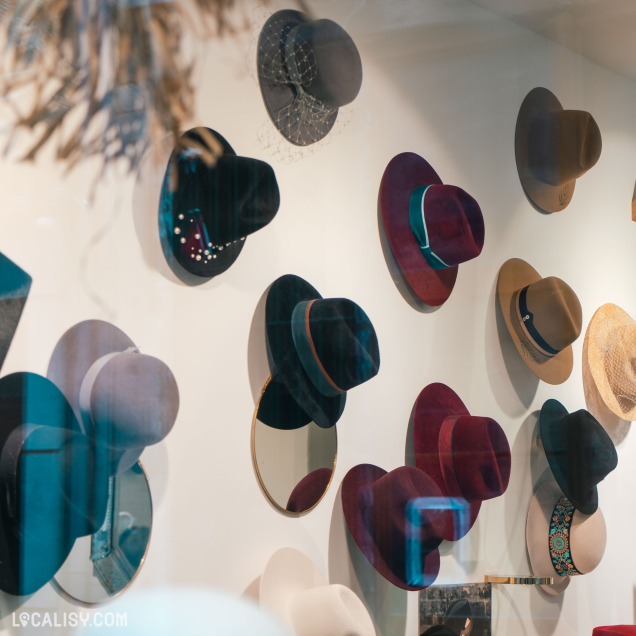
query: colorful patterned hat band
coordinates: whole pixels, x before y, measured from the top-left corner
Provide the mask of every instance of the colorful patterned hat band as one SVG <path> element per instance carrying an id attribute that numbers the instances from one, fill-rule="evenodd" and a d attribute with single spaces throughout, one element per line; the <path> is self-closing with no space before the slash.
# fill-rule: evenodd
<path id="1" fill-rule="evenodd" d="M 409 204 L 409 218 L 412 229 L 421 251 L 424 256 L 431 267 L 436 270 L 446 269 L 451 266 L 447 264 L 433 252 L 430 246 L 425 216 L 424 208 L 425 196 L 427 191 L 431 186 L 429 185 L 416 187 L 411 196 Z"/>
<path id="2" fill-rule="evenodd" d="M 316 388 L 325 396 L 331 397 L 345 393 L 333 380 L 326 371 L 319 358 L 312 338 L 309 320 L 310 309 L 315 300 L 299 302 L 294 308 L 291 319 L 291 330 L 295 348 L 303 368 Z"/>
<path id="3" fill-rule="evenodd" d="M 560 352 L 553 348 L 545 341 L 534 325 L 533 321 L 534 317 L 532 313 L 528 310 L 526 296 L 529 284 L 519 292 L 517 302 L 517 315 L 523 330 L 539 351 L 548 357 L 552 357 Z"/>
<path id="4" fill-rule="evenodd" d="M 565 496 L 562 496 L 555 506 L 551 517 L 549 529 L 549 547 L 552 563 L 555 570 L 560 576 L 572 576 L 581 574 L 576 567 L 573 562 L 570 546 L 570 530 L 575 508 Z"/>

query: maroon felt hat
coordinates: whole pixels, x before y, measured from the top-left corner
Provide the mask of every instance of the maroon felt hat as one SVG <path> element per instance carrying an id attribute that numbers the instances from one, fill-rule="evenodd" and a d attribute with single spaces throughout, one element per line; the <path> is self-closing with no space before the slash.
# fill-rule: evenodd
<path id="1" fill-rule="evenodd" d="M 491 418 L 472 416 L 454 391 L 442 383 L 432 383 L 420 392 L 415 404 L 413 427 L 415 459 L 416 465 L 433 479 L 446 497 L 467 500 L 470 510 L 470 523 L 463 522 L 451 509 L 446 511 L 446 531 L 444 538 L 451 541 L 459 539 L 466 534 L 475 522 L 482 501 L 496 497 L 504 493 L 508 485 L 511 466 L 510 448 L 505 434 L 499 424 Z"/>
<path id="2" fill-rule="evenodd" d="M 444 499 L 439 489 L 431 478 L 415 467 L 404 466 L 388 472 L 372 464 L 360 464 L 349 470 L 342 483 L 342 502 L 345 519 L 350 533 L 363 554 L 381 575 L 400 588 L 412 591 L 423 589 L 433 583 L 439 571 L 440 561 L 438 547 L 445 533 L 445 517 L 441 508 Z"/>
<path id="3" fill-rule="evenodd" d="M 445 185 L 427 161 L 415 153 L 405 152 L 394 157 L 386 167 L 380 186 L 379 201 L 383 224 L 386 236 L 398 266 L 415 294 L 428 305 L 439 306 L 447 300 L 455 284 L 459 264 L 474 258 L 480 254 L 484 243 L 484 222 L 480 207 L 473 197 L 457 186 Z"/>

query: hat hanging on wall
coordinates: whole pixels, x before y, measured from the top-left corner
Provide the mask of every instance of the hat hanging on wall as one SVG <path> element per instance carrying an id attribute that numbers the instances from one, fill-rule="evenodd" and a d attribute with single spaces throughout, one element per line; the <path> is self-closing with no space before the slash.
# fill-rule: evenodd
<path id="1" fill-rule="evenodd" d="M 598 507 L 598 497 L 597 484 L 616 468 L 618 458 L 615 447 L 608 434 L 594 417 L 587 410 L 581 410 L 571 413 L 557 400 L 549 399 L 542 406 L 539 418 L 540 437 L 552 472 L 561 490 L 576 509 L 586 514 L 593 514 Z"/>
<path id="2" fill-rule="evenodd" d="M 314 20 L 304 13 L 294 10 L 281 10 L 273 14 L 265 23 L 258 38 L 257 53 L 257 72 L 262 96 L 271 121 L 284 137 L 297 146 L 307 146 L 324 138 L 332 128 L 336 120 L 339 108 L 353 101 L 360 90 L 362 79 L 362 66 L 360 56 L 352 39 L 341 26 L 328 19 Z"/>
<path id="3" fill-rule="evenodd" d="M 1 369 L 19 322 L 33 279 L 23 270 L 0 252 L 0 314 L 2 321 L 0 331 L 0 369 Z"/>
<path id="4" fill-rule="evenodd" d="M 526 525 L 526 534 L 527 548 L 532 571 L 535 576 L 554 576 L 555 584 L 541 587 L 548 592 L 554 594 L 561 594 L 569 583 L 570 577 L 589 573 L 597 567 L 604 553 L 606 544 L 606 527 L 604 518 L 600 507 L 590 516 L 576 509 L 553 480 L 541 485 L 537 490 L 530 504 Z"/>
<path id="5" fill-rule="evenodd" d="M 317 567 L 307 556 L 297 550 L 290 548 L 281 548 L 270 558 L 260 578 L 259 597 L 261 605 L 283 620 L 296 636 L 315 636 L 319 634 L 327 634 L 331 636 L 376 636 L 373 622 L 364 604 L 352 590 L 341 584 L 329 584 Z"/>
<path id="6" fill-rule="evenodd" d="M 560 102 L 552 92 L 545 88 L 538 87 L 530 91 L 522 103 L 517 120 L 515 134 L 515 153 L 518 173 L 524 190 L 530 200 L 539 208 L 547 212 L 557 212 L 568 206 L 573 194 L 576 180 L 596 164 L 600 156 L 602 145 L 601 133 L 592 115 L 586 111 L 564 110 Z"/>
<path id="7" fill-rule="evenodd" d="M 381 575 L 395 585 L 406 590 L 420 590 L 432 584 L 439 573 L 440 559 L 438 548 L 446 532 L 446 517 L 442 508 L 445 498 L 435 482 L 423 471 L 411 466 L 404 466 L 388 472 L 372 464 L 360 464 L 349 470 L 342 483 L 342 503 L 345 518 L 349 532 L 363 554 Z"/>
<path id="8" fill-rule="evenodd" d="M 405 152 L 394 157 L 386 167 L 380 186 L 379 201 L 385 233 L 398 267 L 415 294 L 428 305 L 439 306 L 446 301 L 453 289 L 460 264 L 477 257 L 482 252 L 485 230 L 481 209 L 473 197 L 457 186 L 445 185 L 427 161 L 415 153 Z"/>
<path id="9" fill-rule="evenodd" d="M 179 406 L 179 393 L 175 378 L 167 365 L 157 358 L 141 353 L 125 333 L 110 323 L 99 320 L 86 320 L 75 325 L 65 332 L 58 342 L 52 354 L 46 376 L 58 386 L 69 402 L 91 442 L 111 450 L 116 471 L 121 472 L 134 465 L 144 448 L 165 438 L 175 423 Z"/>
<path id="10" fill-rule="evenodd" d="M 0 520 L 3 530 L 0 542 L 0 589 L 14 595 L 31 594 L 47 583 L 55 574 L 67 557 L 76 538 L 94 531 L 102 525 L 105 516 L 108 493 L 108 475 L 95 469 L 95 457 L 88 441 L 81 433 L 79 425 L 67 400 L 53 383 L 38 374 L 21 372 L 0 378 L 0 492 L 3 504 L 0 508 Z"/>
<path id="11" fill-rule="evenodd" d="M 500 269 L 497 284 L 497 296 L 506 326 L 514 344 L 524 362 L 537 377 L 551 384 L 559 384 L 565 381 L 571 373 L 573 365 L 572 343 L 578 338 L 582 325 L 582 311 L 578 298 L 572 289 L 561 279 L 554 277 L 543 278 L 530 264 L 521 259 L 513 258 L 505 262 Z"/>
<path id="12" fill-rule="evenodd" d="M 605 405 L 616 415 L 628 421 L 636 420 L 636 322 L 623 309 L 609 302 L 600 307 L 593 315 L 586 332 L 584 350 L 588 355 L 583 361 L 583 365 L 588 365 L 592 378 Z"/>
<path id="13" fill-rule="evenodd" d="M 335 425 L 344 408 L 347 391 L 371 379 L 379 371 L 380 359 L 377 337 L 369 317 L 354 301 L 342 298 L 323 298 L 316 289 L 303 279 L 294 275 L 284 275 L 276 280 L 269 289 L 266 301 L 266 337 L 273 364 L 273 378 L 263 393 L 259 407 L 258 416 L 261 421 L 276 428 L 297 428 L 312 420 L 320 426 L 325 428 Z"/>
<path id="14" fill-rule="evenodd" d="M 441 383 L 433 383 L 422 389 L 415 403 L 413 421 L 413 435 L 416 466 L 425 472 L 434 480 L 444 496 L 468 502 L 467 518 L 463 519 L 463 509 L 446 509 L 446 530 L 444 538 L 450 541 L 458 540 L 466 534 L 474 524 L 483 501 L 500 496 L 506 491 L 509 481 L 511 466 L 511 456 L 508 440 L 500 425 L 493 418 L 472 416 L 457 394 L 449 387 Z"/>
<path id="15" fill-rule="evenodd" d="M 280 197 L 276 177 L 270 165 L 257 159 L 238 156 L 227 141 L 217 132 L 208 128 L 198 127 L 183 133 L 170 157 L 162 185 L 159 206 L 159 232 L 164 255 L 172 270 L 184 283 L 197 284 L 224 272 L 234 263 L 242 249 L 247 236 L 259 230 L 269 223 L 278 211 Z"/>

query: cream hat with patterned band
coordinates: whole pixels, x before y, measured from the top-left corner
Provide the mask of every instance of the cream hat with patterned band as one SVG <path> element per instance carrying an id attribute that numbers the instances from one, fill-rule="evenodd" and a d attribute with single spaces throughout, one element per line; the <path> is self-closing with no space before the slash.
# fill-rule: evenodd
<path id="1" fill-rule="evenodd" d="M 622 309 L 616 305 L 609 303 L 600 307 L 593 316 L 586 331 L 583 363 L 588 366 L 599 393 L 607 407 L 617 416 L 630 421 L 636 419 L 636 322 Z"/>
<path id="2" fill-rule="evenodd" d="M 271 557 L 264 570 L 260 580 L 259 597 L 261 605 L 271 611 L 293 629 L 296 636 L 376 636 L 372 620 L 364 604 L 354 592 L 345 586 L 337 584 L 330 585 L 312 561 L 302 553 L 292 548 L 281 548 Z"/>
<path id="3" fill-rule="evenodd" d="M 554 584 L 542 586 L 545 591 L 554 595 L 561 594 L 568 585 L 572 576 L 586 574 L 595 569 L 604 554 L 607 539 L 605 520 L 600 508 L 590 515 L 586 515 L 575 509 L 553 480 L 540 485 L 531 502 L 527 516 L 526 529 L 527 548 L 532 571 L 535 576 L 554 577 Z"/>

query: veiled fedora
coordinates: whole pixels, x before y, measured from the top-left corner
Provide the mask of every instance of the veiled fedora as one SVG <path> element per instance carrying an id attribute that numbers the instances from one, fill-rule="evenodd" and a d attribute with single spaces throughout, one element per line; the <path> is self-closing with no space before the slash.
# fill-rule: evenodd
<path id="1" fill-rule="evenodd" d="M 0 330 L 0 369 L 1 369 L 19 322 L 33 279 L 23 270 L 0 252 L 0 314 L 2 318 Z"/>
<path id="2" fill-rule="evenodd" d="M 381 575 L 395 585 L 406 590 L 420 590 L 432 584 L 439 573 L 440 560 L 438 548 L 446 532 L 446 519 L 442 506 L 445 499 L 437 485 L 426 473 L 412 466 L 403 466 L 389 472 L 370 464 L 360 464 L 349 470 L 342 483 L 342 503 L 345 518 L 349 532 L 363 554 Z"/>
<path id="3" fill-rule="evenodd" d="M 552 92 L 545 88 L 538 87 L 530 91 L 522 103 L 517 119 L 515 135 L 515 155 L 520 180 L 526 194 L 537 207 L 547 212 L 556 212 L 566 208 L 572 197 L 576 180 L 596 164 L 600 156 L 602 145 L 601 133 L 592 115 L 586 111 L 564 110 L 560 102 Z"/>
<path id="4" fill-rule="evenodd" d="M 257 72 L 262 96 L 269 115 L 274 125 L 287 140 L 298 146 L 307 146 L 325 137 L 332 128 L 337 118 L 339 108 L 353 101 L 359 92 L 362 80 L 362 65 L 358 51 L 352 39 L 340 25 L 328 19 L 313 20 L 307 15 L 297 10 L 283 10 L 275 12 L 265 23 L 258 38 L 257 61 Z"/>
<path id="5" fill-rule="evenodd" d="M 443 184 L 436 172 L 425 159 L 412 152 L 405 152 L 394 157 L 386 167 L 380 186 L 379 201 L 385 234 L 400 271 L 416 295 L 428 305 L 438 306 L 446 301 L 453 289 L 460 264 L 477 257 L 483 248 L 485 231 L 483 216 L 477 201 L 469 194 L 457 186 Z"/>
<path id="6" fill-rule="evenodd" d="M 555 577 L 554 585 L 542 587 L 548 592 L 558 594 L 563 592 L 571 577 L 589 573 L 599 564 L 605 551 L 607 535 L 605 522 L 600 506 L 592 515 L 587 515 L 574 507 L 553 480 L 542 484 L 537 490 L 530 504 L 526 522 L 526 537 L 528 553 L 533 574 L 537 576 Z"/>
<path id="7" fill-rule="evenodd" d="M 86 320 L 71 327 L 62 335 L 52 354 L 46 376 L 57 385 L 69 402 L 91 442 L 109 450 L 108 454 L 113 464 L 110 470 L 121 472 L 134 465 L 144 448 L 165 438 L 175 423 L 179 406 L 179 393 L 176 379 L 167 365 L 155 357 L 141 353 L 130 338 L 121 330 L 108 322 L 97 320 Z"/>
<path id="8" fill-rule="evenodd" d="M 164 256 L 175 275 L 188 284 L 198 284 L 224 272 L 234 263 L 242 249 L 247 236 L 264 227 L 273 219 L 278 210 L 280 198 L 276 177 L 270 165 L 257 159 L 238 156 L 225 138 L 210 128 L 198 127 L 183 133 L 170 157 L 162 185 L 159 206 L 159 231 Z"/>
<path id="9" fill-rule="evenodd" d="M 530 264 L 521 259 L 513 258 L 505 262 L 500 269 L 497 284 L 497 296 L 506 326 L 514 344 L 524 362 L 537 377 L 551 384 L 559 384 L 565 381 L 571 373 L 573 365 L 572 344 L 580 335 L 582 324 L 582 311 L 578 298 L 572 289 L 561 279 L 554 277 L 543 278 Z"/>
<path id="10" fill-rule="evenodd" d="M 276 280 L 269 289 L 266 301 L 266 337 L 273 364 L 273 379 L 264 391 L 259 407 L 259 419 L 268 425 L 280 428 L 297 428 L 312 420 L 320 426 L 326 428 L 334 425 L 343 411 L 347 391 L 372 378 L 379 370 L 380 358 L 377 337 L 369 317 L 354 301 L 342 298 L 323 298 L 316 289 L 303 279 L 294 275 L 284 275 Z"/>
<path id="11" fill-rule="evenodd" d="M 594 314 L 586 330 L 584 352 L 587 354 L 582 363 L 588 366 L 593 380 L 604 403 L 615 415 L 630 421 L 636 418 L 636 322 L 622 309 L 616 305 L 609 303 L 600 307 Z"/>
<path id="12" fill-rule="evenodd" d="M 508 486 L 511 467 L 511 458 L 508 440 L 500 425 L 493 418 L 472 416 L 457 394 L 445 384 L 433 383 L 424 388 L 419 394 L 414 407 L 413 434 L 416 466 L 428 474 L 435 482 L 444 496 L 468 502 L 468 518 L 463 520 L 461 514 L 449 509 L 445 512 L 446 518 L 446 530 L 444 538 L 451 541 L 458 540 L 467 533 L 476 520 L 482 501 L 494 498 L 503 494 Z"/>
<path id="13" fill-rule="evenodd" d="M 282 548 L 273 554 L 260 577 L 259 598 L 261 605 L 283 620 L 286 625 L 291 628 L 296 636 L 316 636 L 324 634 L 331 636 L 375 636 L 375 630 L 372 619 L 362 601 L 351 589 L 339 584 L 329 584 L 315 564 L 300 551 L 290 548 Z"/>
<path id="14" fill-rule="evenodd" d="M 571 413 L 557 400 L 549 399 L 542 406 L 539 418 L 540 437 L 551 469 L 556 481 L 565 495 L 575 508 L 586 514 L 593 514 L 598 506 L 598 497 L 597 484 L 605 478 L 617 465 L 617 453 L 609 435 L 592 415 L 584 409 Z"/>
<path id="15" fill-rule="evenodd" d="M 108 495 L 108 475 L 95 470 L 95 457 L 69 404 L 57 387 L 47 379 L 34 373 L 19 372 L 0 378 L 0 524 L 2 528 L 0 543 L 0 589 L 11 594 L 20 595 L 31 594 L 47 583 L 66 559 L 76 538 L 94 531 L 103 523 Z"/>

